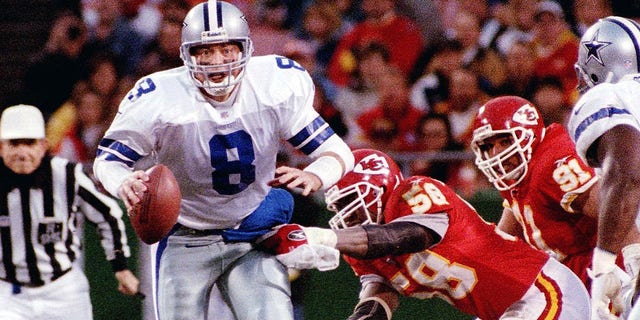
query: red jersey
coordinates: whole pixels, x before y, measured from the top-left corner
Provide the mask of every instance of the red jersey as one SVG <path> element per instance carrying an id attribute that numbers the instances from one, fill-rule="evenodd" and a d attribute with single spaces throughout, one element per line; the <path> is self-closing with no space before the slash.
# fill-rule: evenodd
<path id="1" fill-rule="evenodd" d="M 522 227 L 525 240 L 534 247 L 546 252 L 572 269 L 586 284 L 587 280 L 586 269 L 590 265 L 592 252 L 597 240 L 597 219 L 588 216 L 574 213 L 571 203 L 578 195 L 588 190 L 598 179 L 593 169 L 585 164 L 577 154 L 574 144 L 565 128 L 559 124 L 552 124 L 546 130 L 545 136 L 533 153 L 529 165 L 529 171 L 523 181 L 511 190 L 502 191 L 501 195 L 505 200 L 505 206 L 511 209 L 516 219 Z"/>
<path id="2" fill-rule="evenodd" d="M 424 251 L 396 256 L 391 256 L 370 260 L 360 260 L 343 256 L 358 276 L 373 274 L 386 278 L 401 295 L 422 299 L 434 297 L 442 298 L 460 310 L 486 320 L 499 318 L 508 307 L 520 299 L 535 281 L 543 266 L 549 258 L 545 253 L 533 249 L 523 241 L 499 231 L 496 226 L 483 220 L 471 206 L 451 189 L 438 180 L 421 176 L 414 176 L 402 182 L 391 194 L 384 211 L 385 221 L 390 222 L 401 219 L 419 223 L 442 235 L 441 241 Z M 443 212 L 448 218 L 448 223 L 442 217 Z"/>

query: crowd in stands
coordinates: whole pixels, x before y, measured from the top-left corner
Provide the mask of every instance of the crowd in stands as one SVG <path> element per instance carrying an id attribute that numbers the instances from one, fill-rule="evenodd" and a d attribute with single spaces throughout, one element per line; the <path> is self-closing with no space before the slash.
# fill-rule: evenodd
<path id="1" fill-rule="evenodd" d="M 309 71 L 317 85 L 316 106 L 318 111 L 353 148 L 373 147 L 391 154 L 414 153 L 468 152 L 473 119 L 479 107 L 490 98 L 505 94 L 521 96 L 535 103 L 543 114 L 546 123 L 557 122 L 565 124 L 571 105 L 577 99 L 575 65 L 581 32 L 599 18 L 614 14 L 615 0 L 534 1 L 520 0 L 228 0 L 247 14 L 256 55 L 279 54 L 295 60 Z M 115 114 L 120 101 L 137 79 L 149 73 L 183 65 L 179 53 L 182 18 L 198 0 L 82 0 L 76 10 L 60 12 L 50 29 L 49 41 L 38 55 L 33 56 L 26 72 L 23 102 L 41 108 L 47 120 L 47 132 L 53 152 L 91 165 L 98 140 Z M 490 187 L 468 156 L 448 159 L 416 157 L 412 162 L 401 161 L 407 174 L 425 174 L 444 180 L 466 196 L 471 196 L 480 189 Z"/>

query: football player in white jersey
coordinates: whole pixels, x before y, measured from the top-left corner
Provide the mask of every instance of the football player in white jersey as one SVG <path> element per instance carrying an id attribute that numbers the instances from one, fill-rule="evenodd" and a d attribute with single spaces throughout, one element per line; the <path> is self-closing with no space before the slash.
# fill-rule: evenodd
<path id="1" fill-rule="evenodd" d="M 293 208 L 292 196 L 283 187 L 302 190 L 303 195 L 331 186 L 353 167 L 353 156 L 349 148 L 313 109 L 314 85 L 308 73 L 295 61 L 276 55 L 251 57 L 252 47 L 248 25 L 242 12 L 226 1 L 207 1 L 194 6 L 185 17 L 180 50 L 185 66 L 152 74 L 140 79 L 121 103 L 117 114 L 100 145 L 94 168 L 96 176 L 108 191 L 122 199 L 129 211 L 138 204 L 146 189 L 143 183 L 148 177 L 143 170 L 156 163 L 163 163 L 171 169 L 179 183 L 183 198 L 178 223 L 167 237 L 159 242 L 155 265 L 157 284 L 157 314 L 161 320 L 186 319 L 193 320 L 220 319 L 219 311 L 207 308 L 215 284 L 236 319 L 293 319 L 287 270 L 274 256 L 255 249 L 254 240 L 276 225 L 288 222 Z M 314 160 L 303 170 L 290 167 L 276 167 L 276 155 L 283 139 Z"/>
<path id="2" fill-rule="evenodd" d="M 602 178 L 597 247 L 592 260 L 591 276 L 593 280 L 591 288 L 592 302 L 592 319 L 609 319 L 608 305 L 610 300 L 615 301 L 621 285 L 613 273 L 617 253 L 622 251 L 626 262 L 635 261 L 624 266 L 632 277 L 637 277 L 640 252 L 637 244 L 628 244 L 627 236 L 635 233 L 634 222 L 640 228 L 638 213 L 640 206 L 640 121 L 640 25 L 632 20 L 620 17 L 611 16 L 601 19 L 589 28 L 581 38 L 578 59 L 575 66 L 580 83 L 579 89 L 582 95 L 573 108 L 569 124 L 570 133 L 575 142 L 578 154 L 592 166 L 598 168 Z M 626 295 L 628 307 L 634 292 L 635 283 L 629 283 L 631 288 Z M 640 310 L 632 310 L 636 315 L 630 315 L 628 319 L 640 319 Z"/>

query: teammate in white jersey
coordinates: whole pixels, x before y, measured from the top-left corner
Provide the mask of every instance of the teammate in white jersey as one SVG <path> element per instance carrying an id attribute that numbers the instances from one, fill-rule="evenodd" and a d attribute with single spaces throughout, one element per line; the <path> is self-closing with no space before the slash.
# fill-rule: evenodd
<path id="1" fill-rule="evenodd" d="M 353 156 L 349 148 L 313 109 L 314 85 L 308 73 L 295 61 L 276 55 L 251 57 L 252 43 L 246 18 L 234 5 L 221 1 L 208 1 L 194 6 L 185 17 L 180 50 L 185 66 L 152 74 L 140 79 L 121 103 L 117 114 L 100 145 L 94 168 L 97 177 L 108 191 L 122 199 L 128 210 L 137 205 L 146 189 L 143 183 L 148 178 L 143 170 L 156 163 L 166 164 L 177 178 L 183 196 L 178 223 L 170 235 L 158 244 L 157 265 L 157 312 L 160 319 L 219 319 L 218 310 L 208 310 L 213 285 L 217 285 L 236 319 L 293 319 L 287 270 L 275 257 L 255 249 L 254 240 L 276 225 L 289 222 L 294 202 L 286 189 L 272 187 L 301 188 L 303 196 L 332 185 L 353 167 Z M 276 167 L 276 154 L 284 140 L 315 160 L 303 170 L 289 167 Z"/>
<path id="2" fill-rule="evenodd" d="M 611 16 L 599 20 L 587 30 L 581 39 L 578 59 L 575 66 L 580 82 L 579 90 L 583 94 L 574 107 L 569 124 L 570 133 L 575 142 L 579 155 L 593 167 L 597 167 L 602 176 L 597 247 L 593 255 L 591 275 L 593 279 L 591 288 L 592 304 L 592 319 L 609 319 L 608 305 L 610 300 L 616 301 L 621 284 L 613 272 L 617 253 L 621 251 L 625 257 L 625 267 L 632 277 L 637 277 L 640 258 L 640 250 L 637 244 L 628 245 L 628 236 L 634 234 L 634 219 L 639 229 L 638 211 L 640 207 L 640 122 L 640 24 L 622 17 Z M 629 319 L 640 319 L 640 310 L 633 311 Z M 627 307 L 634 291 L 629 289 Z M 636 283 L 630 283 L 631 289 Z"/>

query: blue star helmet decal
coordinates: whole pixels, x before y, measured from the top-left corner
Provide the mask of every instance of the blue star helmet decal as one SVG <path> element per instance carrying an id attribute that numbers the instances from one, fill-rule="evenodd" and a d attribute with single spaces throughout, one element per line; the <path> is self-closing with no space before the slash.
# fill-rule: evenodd
<path id="1" fill-rule="evenodd" d="M 599 29 L 594 34 L 591 40 L 580 43 L 587 49 L 587 58 L 584 64 L 587 64 L 592 58 L 599 63 L 599 64 L 605 66 L 600 56 L 600 50 L 607 46 L 611 45 L 611 42 L 602 42 L 597 39 L 599 34 Z"/>

